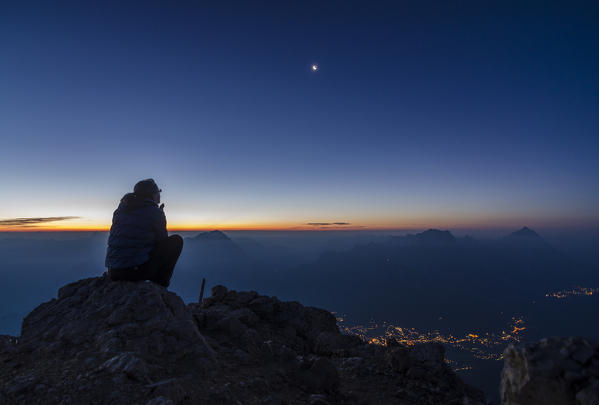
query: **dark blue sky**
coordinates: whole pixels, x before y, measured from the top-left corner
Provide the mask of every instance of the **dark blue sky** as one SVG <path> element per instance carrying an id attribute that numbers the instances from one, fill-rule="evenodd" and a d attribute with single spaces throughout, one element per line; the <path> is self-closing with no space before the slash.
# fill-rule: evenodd
<path id="1" fill-rule="evenodd" d="M 220 2 L 160 2 L 76 4 L 1 3 L 0 11 L 0 132 L 2 139 L 0 178 L 5 198 L 0 218 L 78 216 L 55 226 L 92 227 L 108 225 L 116 202 L 139 179 L 153 176 L 162 187 L 172 227 L 224 228 L 265 227 L 296 228 L 311 222 L 346 222 L 359 227 L 550 226 L 599 226 L 599 2 L 451 2 L 320 2 L 230 3 Z"/>

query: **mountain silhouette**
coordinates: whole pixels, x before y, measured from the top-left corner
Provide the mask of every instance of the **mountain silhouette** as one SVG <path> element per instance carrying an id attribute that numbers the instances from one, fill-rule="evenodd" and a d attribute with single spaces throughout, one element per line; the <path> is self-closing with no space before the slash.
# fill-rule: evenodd
<path id="1" fill-rule="evenodd" d="M 193 237 L 185 239 L 187 252 L 193 252 L 202 254 L 204 258 L 209 258 L 217 260 L 227 260 L 240 257 L 244 255 L 242 250 L 231 238 L 221 231 L 215 230 L 213 231 L 203 232 Z"/>
<path id="2" fill-rule="evenodd" d="M 422 244 L 441 244 L 454 243 L 456 239 L 448 230 L 443 231 L 436 229 L 429 229 L 429 230 L 413 235 L 408 235 L 407 237 L 418 242 Z"/>
<path id="3" fill-rule="evenodd" d="M 513 232 L 509 235 L 509 237 L 528 238 L 541 238 L 538 233 L 531 229 L 525 226 L 524 227 L 517 231 Z"/>
<path id="4" fill-rule="evenodd" d="M 447 230 L 444 231 L 436 229 L 429 229 L 423 232 L 414 234 L 408 234 L 404 236 L 390 236 L 388 240 L 391 244 L 406 246 L 442 246 L 455 244 L 456 238 Z"/>
<path id="5" fill-rule="evenodd" d="M 535 253 L 540 250 L 554 251 L 553 247 L 549 244 L 536 232 L 525 226 L 524 227 L 504 237 L 503 240 L 510 248 L 515 249 L 522 250 L 524 249 Z"/>
<path id="6" fill-rule="evenodd" d="M 216 281 L 222 283 L 240 275 L 243 269 L 247 269 L 248 258 L 244 251 L 227 235 L 220 231 L 216 230 L 208 232 L 203 232 L 195 236 L 184 239 L 184 247 L 177 265 L 177 277 L 173 284 L 187 301 L 197 296 L 197 286 L 201 284 L 204 277 L 211 286 Z"/>
<path id="7" fill-rule="evenodd" d="M 570 259 L 557 251 L 532 230 L 523 227 L 512 236 L 496 239 L 457 238 L 448 231 L 432 229 L 419 233 L 403 236 L 393 236 L 380 241 L 357 245 L 349 250 L 324 252 L 316 262 L 307 264 L 294 271 L 270 275 L 278 286 L 286 286 L 288 296 L 301 296 L 317 305 L 340 308 L 367 319 L 369 313 L 382 313 L 397 317 L 398 308 L 417 308 L 417 310 L 402 311 L 401 316 L 406 323 L 417 324 L 427 316 L 434 317 L 441 309 L 445 315 L 452 315 L 460 323 L 464 312 L 470 313 L 468 320 L 483 324 L 495 322 L 488 314 L 520 308 L 522 304 L 549 291 L 590 283 L 592 276 L 574 265 Z M 362 296 L 377 297 L 363 304 Z"/>
<path id="8" fill-rule="evenodd" d="M 190 239 L 194 240 L 203 241 L 221 241 L 225 240 L 229 241 L 231 240 L 226 234 L 221 231 L 217 230 L 212 231 L 204 232 L 203 232 Z"/>

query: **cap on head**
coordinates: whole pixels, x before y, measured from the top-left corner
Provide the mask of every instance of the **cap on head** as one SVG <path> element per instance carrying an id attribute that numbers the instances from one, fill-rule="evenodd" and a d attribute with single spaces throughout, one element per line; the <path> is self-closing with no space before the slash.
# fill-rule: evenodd
<path id="1" fill-rule="evenodd" d="M 156 193 L 162 192 L 158 187 L 153 179 L 146 179 L 142 180 L 135 184 L 134 189 L 134 193 L 141 196 L 145 196 L 149 197 Z"/>

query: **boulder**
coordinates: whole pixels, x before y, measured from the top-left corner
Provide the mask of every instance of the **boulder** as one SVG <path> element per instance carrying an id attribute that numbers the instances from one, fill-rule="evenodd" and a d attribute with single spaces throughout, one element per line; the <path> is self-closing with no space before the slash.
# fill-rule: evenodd
<path id="1" fill-rule="evenodd" d="M 83 347 L 88 351 L 115 355 L 125 352 L 138 352 L 141 356 L 156 357 L 171 356 L 175 358 L 190 356 L 211 357 L 212 353 L 198 329 L 191 315 L 180 297 L 156 284 L 148 282 L 114 282 L 105 277 L 85 279 L 68 285 L 59 290 L 58 299 L 54 299 L 37 307 L 24 319 L 19 344 L 21 350 L 37 353 L 57 350 L 68 351 Z"/>
<path id="2" fill-rule="evenodd" d="M 597 380 L 594 376 L 594 362 L 599 360 L 599 345 L 584 338 L 547 338 L 535 343 L 531 343 L 517 346 L 511 345 L 504 351 L 504 366 L 501 377 L 501 396 L 504 405 L 519 405 L 523 404 L 536 405 L 561 405 L 589 403 L 599 403 L 594 401 L 599 395 Z"/>

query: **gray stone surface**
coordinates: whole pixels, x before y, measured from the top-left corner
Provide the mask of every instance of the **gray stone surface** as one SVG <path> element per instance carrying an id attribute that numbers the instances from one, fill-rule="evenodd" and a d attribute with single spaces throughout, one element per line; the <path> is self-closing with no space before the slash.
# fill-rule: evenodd
<path id="1" fill-rule="evenodd" d="M 205 343 L 191 315 L 180 297 L 162 287 L 150 282 L 113 282 L 104 277 L 83 280 L 69 284 L 59 290 L 58 299 L 54 299 L 37 307 L 24 319 L 19 344 L 21 350 L 35 352 L 51 351 L 61 349 L 68 350 L 75 347 L 83 347 L 107 354 L 117 354 L 127 351 L 134 351 L 144 355 L 157 357 L 166 356 L 182 357 L 191 355 L 210 356 L 212 351 Z"/>
<path id="2" fill-rule="evenodd" d="M 455 403 L 484 404 L 484 397 L 481 392 L 463 383 L 445 364 L 443 350 L 436 345 L 373 347 L 356 337 L 340 334 L 334 316 L 328 311 L 261 295 L 254 291 L 238 292 L 219 286 L 212 288 L 212 296 L 200 303 L 185 305 L 178 296 L 164 288 L 148 282 L 113 282 L 103 276 L 78 281 L 60 288 L 57 298 L 40 305 L 25 318 L 20 338 L 0 336 L 0 403 L 53 404 L 124 404 L 167 405 L 205 403 L 210 404 L 390 404 L 399 403 L 407 405 Z M 582 361 L 592 371 L 596 360 L 580 347 L 571 362 L 578 368 Z M 594 385 L 579 392 L 580 400 L 589 402 L 595 398 Z"/>
<path id="3" fill-rule="evenodd" d="M 504 367 L 501 377 L 501 396 L 503 405 L 564 405 L 599 404 L 599 386 L 594 375 L 596 362 L 599 361 L 599 345 L 584 338 L 551 338 L 543 339 L 539 342 L 517 346 L 511 345 L 504 351 Z"/>

